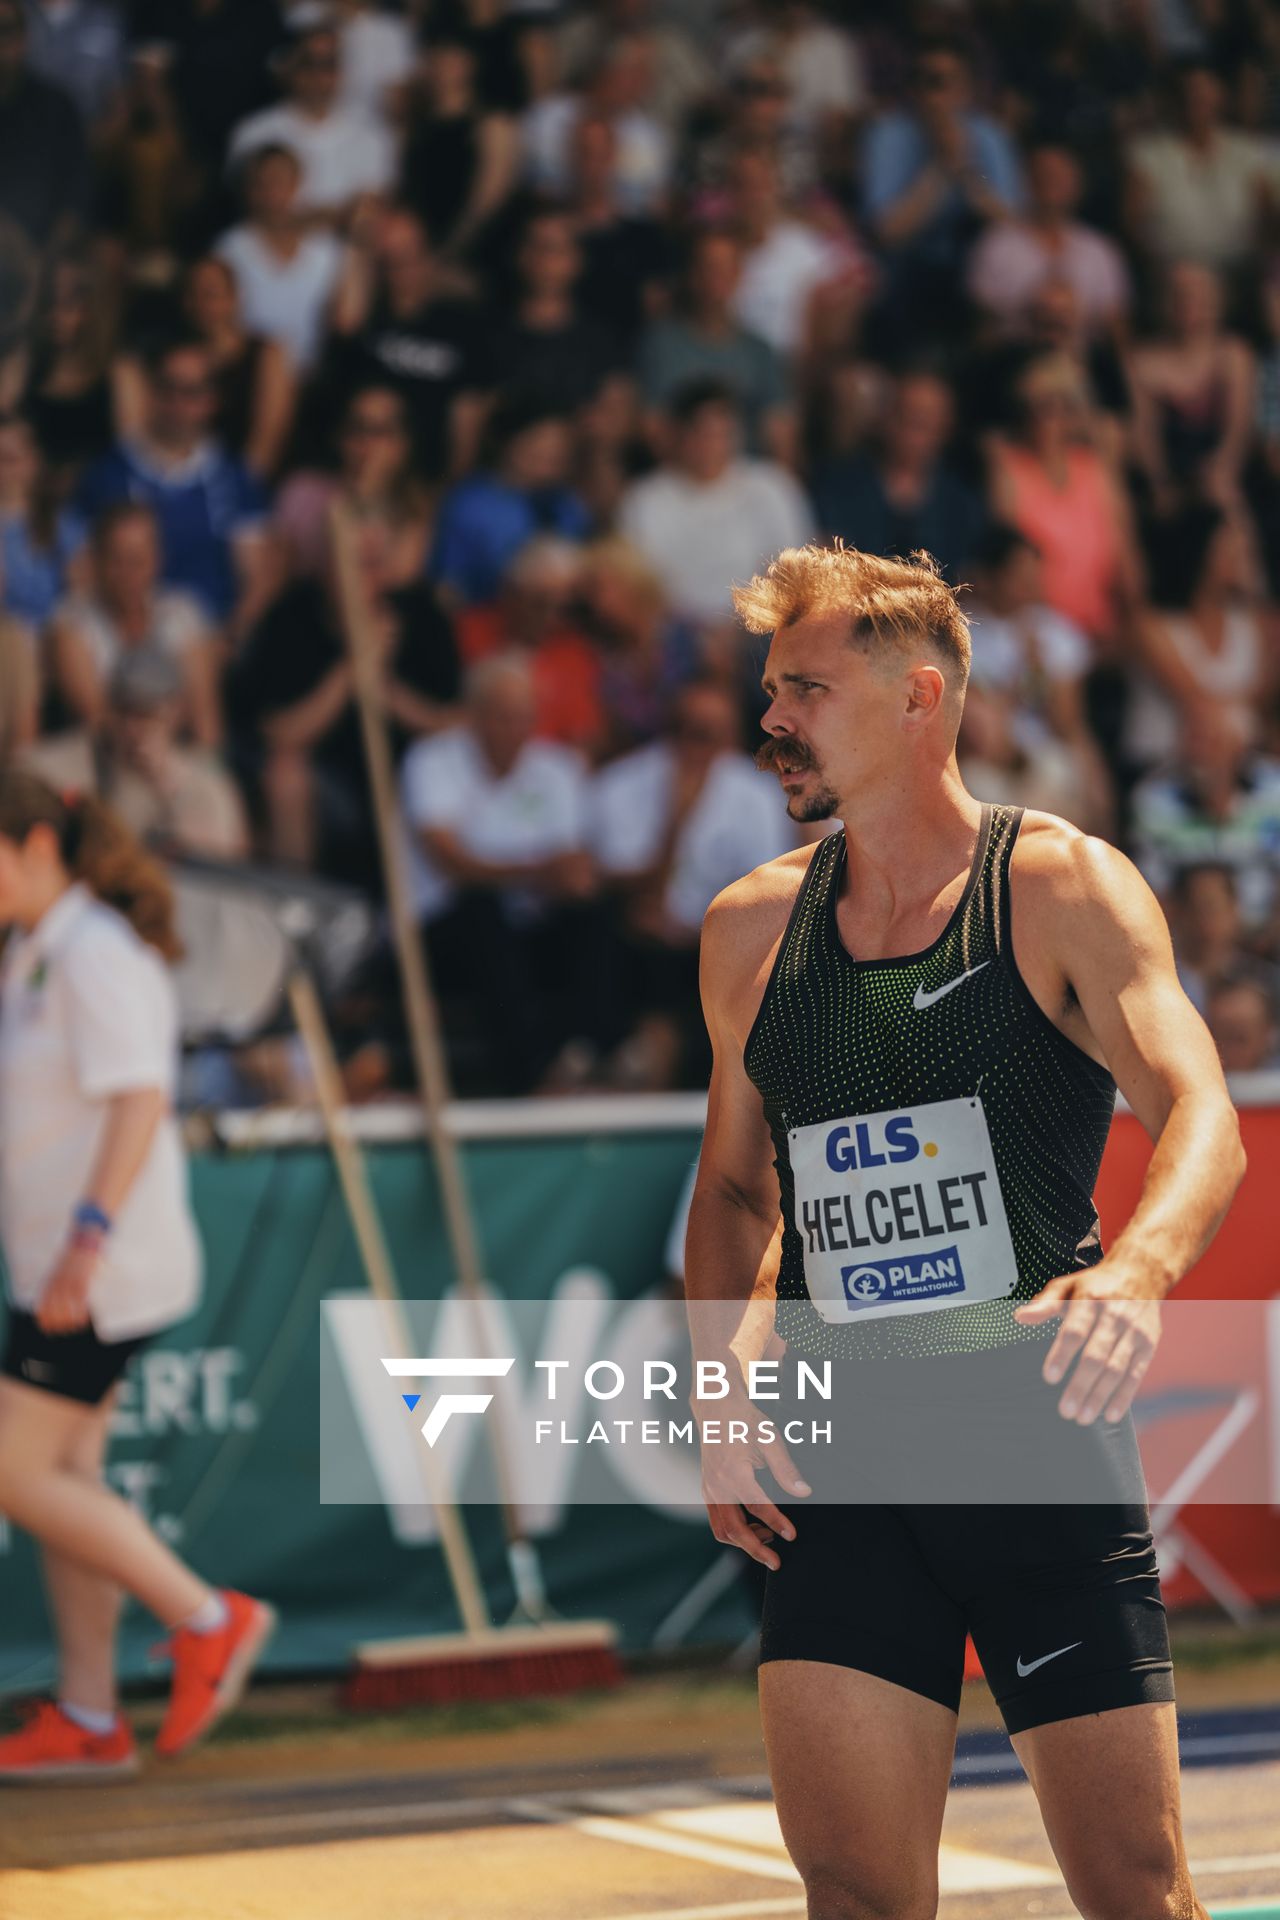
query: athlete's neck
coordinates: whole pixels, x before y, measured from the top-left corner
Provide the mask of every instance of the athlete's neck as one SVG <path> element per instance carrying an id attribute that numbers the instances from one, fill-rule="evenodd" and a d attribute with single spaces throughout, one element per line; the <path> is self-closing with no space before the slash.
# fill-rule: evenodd
<path id="1" fill-rule="evenodd" d="M 858 902 L 859 918 L 888 932 L 896 922 L 936 901 L 958 874 L 965 873 L 971 865 L 981 818 L 981 802 L 965 790 L 953 762 L 931 787 L 906 791 L 897 786 L 860 794 L 842 815 L 848 851 L 842 893 Z"/>

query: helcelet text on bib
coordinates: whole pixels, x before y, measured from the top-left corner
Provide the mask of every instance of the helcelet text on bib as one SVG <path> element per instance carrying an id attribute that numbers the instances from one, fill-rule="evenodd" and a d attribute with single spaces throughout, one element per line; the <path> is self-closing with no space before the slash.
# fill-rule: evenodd
<path id="1" fill-rule="evenodd" d="M 985 1113 L 976 1095 L 796 1127 L 788 1132 L 790 1164 L 794 1181 L 794 1222 L 803 1246 L 805 1282 L 813 1305 L 829 1323 L 966 1305 L 1009 1296 L 1017 1285 L 1017 1267 Z"/>

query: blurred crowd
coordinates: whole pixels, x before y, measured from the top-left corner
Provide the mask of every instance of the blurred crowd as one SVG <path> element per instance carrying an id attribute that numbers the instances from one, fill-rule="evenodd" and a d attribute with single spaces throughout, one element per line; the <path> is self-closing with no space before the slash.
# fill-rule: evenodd
<path id="1" fill-rule="evenodd" d="M 728 590 L 783 547 L 822 537 L 887 554 L 926 548 L 965 591 L 974 663 L 959 757 L 975 795 L 1051 810 L 1126 847 L 1163 899 L 1183 979 L 1233 1071 L 1276 1066 L 1280 929 L 1280 11 L 1266 0 L 906 0 L 821 7 L 788 0 L 599 0 L 592 6 L 449 0 L 0 0 L 0 750 L 106 799 L 173 856 L 274 864 L 373 889 L 378 849 L 330 528 L 344 506 L 400 788 L 414 898 L 463 1092 L 703 1085 L 708 1062 L 696 991 L 698 925 L 715 891 L 798 840 L 774 779 L 758 772 L 761 646 L 735 624 Z M 388 956 L 376 957 L 339 1023 L 350 1088 L 375 1093 L 407 1071 Z M 255 1060 L 240 1090 L 270 1091 L 271 1069 Z"/>

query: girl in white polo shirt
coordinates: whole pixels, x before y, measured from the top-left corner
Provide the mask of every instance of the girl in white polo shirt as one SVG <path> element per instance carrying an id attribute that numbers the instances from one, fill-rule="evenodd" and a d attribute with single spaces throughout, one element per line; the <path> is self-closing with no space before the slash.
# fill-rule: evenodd
<path id="1" fill-rule="evenodd" d="M 183 1752 L 233 1704 L 274 1624 L 274 1611 L 260 1600 L 201 1581 L 101 1477 L 109 1414 L 125 1363 L 150 1337 L 188 1316 L 200 1297 L 201 1259 L 172 1099 L 177 1065 L 177 1003 L 166 963 L 180 952 L 164 873 L 114 817 L 91 797 L 57 793 L 28 771 L 0 771 L 0 922 L 11 929 L 0 965 L 0 1229 L 10 1303 L 0 1370 L 0 1512 L 38 1539 L 59 1647 L 59 1697 L 40 1702 L 24 1727 L 0 1742 L 0 1779 L 101 1776 L 137 1768 L 132 1735 L 116 1701 L 113 1640 L 123 1589 L 172 1629 L 173 1688 L 156 1751 Z"/>

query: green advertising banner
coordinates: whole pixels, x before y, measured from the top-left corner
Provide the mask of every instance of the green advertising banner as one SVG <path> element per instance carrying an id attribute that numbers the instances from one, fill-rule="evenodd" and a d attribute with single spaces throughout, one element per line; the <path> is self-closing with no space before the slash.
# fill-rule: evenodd
<path id="1" fill-rule="evenodd" d="M 206 1578 L 273 1599 L 283 1619 L 267 1665 L 276 1671 L 342 1671 L 358 1639 L 455 1630 L 459 1624 L 437 1544 L 405 1544 L 382 1508 L 320 1504 L 317 1394 L 320 1304 L 326 1296 L 364 1291 L 362 1273 L 330 1158 L 308 1116 L 292 1116 L 303 1144 L 273 1144 L 270 1126 L 250 1129 L 256 1145 L 197 1152 L 192 1159 L 193 1194 L 208 1260 L 203 1304 L 193 1319 L 162 1335 L 131 1364 L 109 1454 L 108 1477 Z M 463 1149 L 489 1283 L 508 1298 L 548 1298 L 571 1270 L 587 1267 L 619 1299 L 634 1299 L 664 1285 L 666 1242 L 701 1137 L 698 1102 L 655 1103 L 655 1123 L 637 1130 L 635 1103 L 599 1102 L 591 1126 L 576 1130 L 563 1102 L 548 1134 L 529 1109 L 470 1110 L 474 1125 Z M 614 1618 L 624 1649 L 740 1639 L 752 1629 L 752 1601 L 731 1553 L 714 1542 L 703 1514 L 676 1515 L 634 1504 L 566 1508 L 539 1545 L 551 1605 L 566 1616 Z M 453 1283 L 438 1194 L 422 1141 L 383 1119 L 366 1128 L 392 1137 L 365 1146 L 368 1167 L 403 1294 L 439 1298 Z M 0 1694 L 39 1690 L 54 1677 L 52 1647 L 35 1550 L 28 1538 L 0 1523 Z M 472 1507 L 466 1517 L 493 1619 L 504 1621 L 514 1604 L 498 1508 Z M 146 1649 L 161 1631 L 136 1605 L 127 1611 L 121 1638 L 121 1673 L 127 1680 L 150 1672 Z"/>

